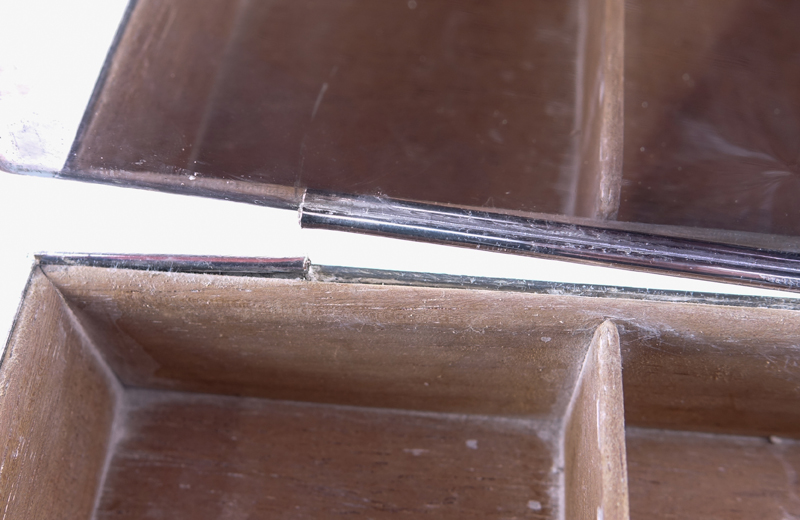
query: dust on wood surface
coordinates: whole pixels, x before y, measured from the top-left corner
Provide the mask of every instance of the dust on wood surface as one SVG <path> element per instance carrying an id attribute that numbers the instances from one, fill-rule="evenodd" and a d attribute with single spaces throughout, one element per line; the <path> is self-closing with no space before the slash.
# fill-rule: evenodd
<path id="1" fill-rule="evenodd" d="M 800 517 L 800 483 L 797 476 L 800 469 L 800 442 L 792 439 L 734 436 L 629 428 L 627 432 L 627 444 L 630 492 L 631 518 L 644 519 L 702 518 L 709 520 L 789 519 Z"/>
<path id="2" fill-rule="evenodd" d="M 439 518 L 553 518 L 558 495 L 552 491 L 558 480 L 551 444 L 537 437 L 537 422 L 488 417 L 419 413 L 144 390 L 128 390 L 126 434 L 114 454 L 96 519 L 172 518 L 207 519 L 238 517 L 323 518 L 327 515 L 354 515 L 369 518 L 428 516 Z"/>
<path id="3" fill-rule="evenodd" d="M 90 518 L 104 467 L 117 396 L 114 381 L 102 363 L 50 281 L 36 268 L 30 282 L 22 308 L 0 369 L 0 429 L 3 441 L 0 447 L 0 510 L 5 518 L 28 520 L 43 518 Z"/>
<path id="4" fill-rule="evenodd" d="M 800 329 L 796 311 L 672 302 L 643 302 L 617 299 L 437 288 L 254 279 L 219 276 L 48 266 L 45 270 L 99 341 L 110 365 L 127 384 L 346 404 L 483 413 L 544 415 L 564 410 L 583 355 L 595 328 L 610 318 L 620 330 L 627 425 L 761 435 L 800 435 L 800 385 Z"/>

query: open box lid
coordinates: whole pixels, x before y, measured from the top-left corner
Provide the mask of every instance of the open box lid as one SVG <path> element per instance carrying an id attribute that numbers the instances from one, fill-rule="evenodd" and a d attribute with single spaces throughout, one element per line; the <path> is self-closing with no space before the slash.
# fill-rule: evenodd
<path id="1" fill-rule="evenodd" d="M 63 168 L 14 159 L 20 141 L 6 139 L 0 152 L 3 169 L 177 192 L 299 210 L 303 226 L 346 230 L 649 270 L 795 290 L 800 288 L 800 182 L 800 64 L 797 60 L 799 8 L 775 1 L 696 4 L 575 0 L 560 2 L 509 0 L 465 4 L 459 0 L 209 2 L 137 0 L 128 7 Z"/>

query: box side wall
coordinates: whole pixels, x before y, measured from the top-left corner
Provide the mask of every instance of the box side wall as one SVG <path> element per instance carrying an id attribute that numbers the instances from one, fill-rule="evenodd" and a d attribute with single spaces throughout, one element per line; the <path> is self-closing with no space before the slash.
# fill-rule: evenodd
<path id="1" fill-rule="evenodd" d="M 93 336 L 111 366 L 125 384 L 130 386 L 324 403 L 445 412 L 536 417 L 562 417 L 593 329 L 601 320 L 586 326 L 584 317 L 574 314 L 571 322 L 555 317 L 535 302 L 526 302 L 525 295 L 480 291 L 332 283 L 70 267 L 47 266 L 47 273 L 65 293 L 68 301 Z"/>
<path id="2" fill-rule="evenodd" d="M 177 171 L 184 169 L 193 153 L 194 140 L 201 130 L 207 103 L 210 97 L 230 39 L 240 2 L 214 1 L 204 2 L 202 10 L 188 0 L 165 3 L 142 0 L 134 5 L 115 52 L 110 58 L 106 80 L 87 118 L 85 131 L 67 167 L 71 170 L 89 170 L 100 167 L 111 170 L 128 169 L 134 164 L 152 168 L 170 168 Z"/>
<path id="3" fill-rule="evenodd" d="M 618 325 L 624 369 L 626 423 L 638 426 L 755 435 L 800 436 L 800 386 L 800 332 L 796 310 L 698 304 L 685 301 L 650 301 L 435 288 L 329 283 L 51 266 L 46 271 L 89 326 L 110 363 L 126 385 L 345 404 L 487 414 L 563 416 L 592 332 L 607 318 Z"/>
<path id="4" fill-rule="evenodd" d="M 5 517 L 18 519 L 51 518 L 90 519 L 102 477 L 118 393 L 107 369 L 93 351 L 84 333 L 77 325 L 58 292 L 37 267 L 34 273 L 0 370 L 0 430 L 4 433 L 0 449 L 0 505 Z"/>

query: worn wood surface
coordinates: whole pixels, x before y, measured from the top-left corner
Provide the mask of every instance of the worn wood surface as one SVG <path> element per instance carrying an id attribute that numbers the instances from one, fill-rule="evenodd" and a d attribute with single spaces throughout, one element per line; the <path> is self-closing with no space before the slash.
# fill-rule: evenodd
<path id="1" fill-rule="evenodd" d="M 571 519 L 593 519 L 628 520 L 628 486 L 626 462 L 623 396 L 619 338 L 615 325 L 607 320 L 596 331 L 586 357 L 565 422 L 564 438 L 565 517 Z"/>
<path id="2" fill-rule="evenodd" d="M 92 348 L 52 284 L 38 269 L 34 273 L 0 369 L 0 509 L 3 518 L 25 520 L 52 518 L 89 519 L 92 512 L 104 468 L 118 392 L 117 383 Z"/>
<path id="3" fill-rule="evenodd" d="M 331 403 L 452 412 L 515 415 L 562 414 L 592 332 L 582 315 L 559 313 L 513 294 L 373 285 L 312 283 L 294 280 L 273 281 L 261 279 L 86 268 L 45 268 L 95 335 L 109 363 L 127 385 Z"/>
<path id="4" fill-rule="evenodd" d="M 622 324 L 626 422 L 640 426 L 761 435 L 777 434 L 800 437 L 800 385 L 800 327 L 796 312 L 753 309 L 710 308 L 674 305 L 670 312 L 655 306 L 660 312 L 649 313 L 647 322 Z"/>
<path id="5" fill-rule="evenodd" d="M 347 515 L 368 518 L 422 517 L 445 518 L 555 518 L 557 473 L 553 471 L 553 443 L 539 437 L 536 422 L 483 417 L 417 413 L 166 392 L 128 390 L 126 432 L 113 456 L 96 519 L 326 518 Z"/>
<path id="6" fill-rule="evenodd" d="M 106 356 L 123 381 L 133 385 L 352 404 L 498 414 L 545 414 L 564 409 L 586 346 L 596 326 L 611 318 L 620 329 L 627 424 L 642 426 L 736 433 L 800 435 L 800 386 L 800 329 L 795 311 L 670 302 L 652 302 L 489 291 L 269 280 L 47 266 L 46 272 L 103 341 Z"/>
<path id="7" fill-rule="evenodd" d="M 439 288 L 335 283 L 67 266 L 45 266 L 35 272 L 0 372 L 0 430 L 4 431 L 0 470 L 0 496 L 10 518 L 89 517 L 105 474 L 97 518 L 217 518 L 254 512 L 291 518 L 360 513 L 373 517 L 427 514 L 438 517 L 598 518 L 626 518 L 625 423 L 631 517 L 751 518 L 757 515 L 787 519 L 800 514 L 796 475 L 800 442 L 783 436 L 800 436 L 799 384 L 800 338 L 796 311 L 761 308 Z M 755 434 L 761 438 L 641 429 L 634 426 Z M 129 385 L 155 389 L 127 389 L 115 416 L 122 389 L 102 359 Z M 308 401 L 292 403 L 254 397 Z"/>
<path id="8" fill-rule="evenodd" d="M 631 513 L 633 519 L 659 519 L 700 518 L 709 520 L 790 519 L 800 517 L 800 484 L 797 475 L 800 470 L 800 442 L 793 440 L 775 439 L 775 444 L 766 438 L 703 434 L 632 428 L 627 430 L 627 441 Z"/>

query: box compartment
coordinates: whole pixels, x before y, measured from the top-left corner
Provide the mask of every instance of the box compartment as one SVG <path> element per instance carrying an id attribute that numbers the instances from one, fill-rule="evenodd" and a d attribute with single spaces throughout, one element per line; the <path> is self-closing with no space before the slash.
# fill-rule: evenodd
<path id="1" fill-rule="evenodd" d="M 557 518 L 563 509 L 627 511 L 619 341 L 615 326 L 600 321 L 576 334 L 547 314 L 536 315 L 500 293 L 121 270 L 99 268 L 46 266 L 35 271 L 1 371 L 5 394 L 0 404 L 0 420 L 5 432 L 2 499 L 10 518 L 37 518 L 55 510 L 72 518 L 210 518 L 255 515 L 301 518 L 362 513 L 374 518 L 423 513 L 438 518 Z M 609 471 L 623 479 L 604 478 Z M 596 412 L 611 419 L 599 422 Z"/>

